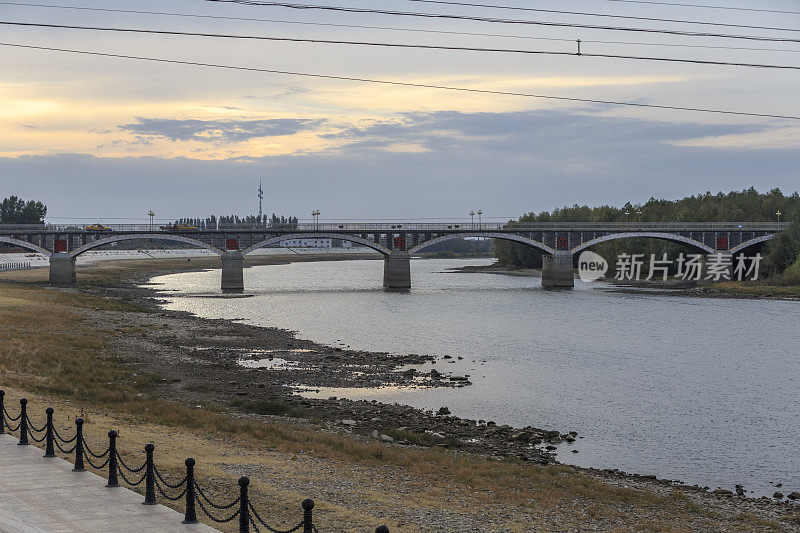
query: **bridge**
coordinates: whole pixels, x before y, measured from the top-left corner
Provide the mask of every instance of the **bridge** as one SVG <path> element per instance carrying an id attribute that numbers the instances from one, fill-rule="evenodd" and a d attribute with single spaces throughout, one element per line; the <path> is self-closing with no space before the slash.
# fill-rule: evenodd
<path id="1" fill-rule="evenodd" d="M 76 258 L 85 252 L 114 243 L 132 240 L 164 240 L 186 244 L 211 251 L 220 257 L 222 274 L 221 289 L 227 292 L 244 291 L 243 270 L 244 257 L 257 249 L 279 245 L 286 240 L 320 238 L 343 240 L 374 250 L 384 256 L 384 288 L 389 289 L 409 289 L 411 285 L 410 257 L 430 246 L 454 239 L 487 238 L 509 241 L 532 247 L 543 254 L 542 285 L 546 288 L 574 287 L 574 262 L 577 254 L 598 244 L 616 239 L 645 238 L 659 239 L 689 246 L 706 255 L 720 254 L 733 256 L 772 238 L 786 227 L 787 223 L 767 222 L 727 222 L 709 223 L 687 222 L 654 223 L 646 222 L 618 223 L 501 223 L 443 222 L 379 223 L 343 222 L 283 225 L 243 225 L 202 228 L 163 229 L 147 225 L 109 225 L 102 232 L 80 225 L 0 225 L 0 242 L 46 255 L 50 262 L 50 284 L 68 287 L 76 282 Z"/>

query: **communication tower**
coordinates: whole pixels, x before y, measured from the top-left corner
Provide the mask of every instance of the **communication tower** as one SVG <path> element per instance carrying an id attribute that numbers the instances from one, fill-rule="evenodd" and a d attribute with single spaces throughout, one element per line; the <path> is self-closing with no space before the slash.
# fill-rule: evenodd
<path id="1" fill-rule="evenodd" d="M 262 182 L 260 178 L 259 183 L 258 195 L 259 201 L 259 216 L 258 220 L 260 224 L 262 221 L 262 209 L 263 195 Z"/>

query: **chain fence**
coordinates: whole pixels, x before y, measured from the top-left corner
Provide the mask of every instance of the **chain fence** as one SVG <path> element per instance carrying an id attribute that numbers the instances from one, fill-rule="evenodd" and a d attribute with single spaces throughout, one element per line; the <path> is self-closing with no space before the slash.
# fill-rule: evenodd
<path id="1" fill-rule="evenodd" d="M 145 484 L 145 505 L 158 504 L 156 492 L 165 499 L 174 502 L 184 500 L 184 524 L 198 523 L 197 506 L 210 523 L 226 524 L 238 518 L 240 533 L 261 532 L 261 528 L 271 533 L 293 533 L 301 530 L 305 533 L 319 533 L 313 521 L 314 500 L 308 499 L 302 501 L 303 519 L 290 529 L 279 529 L 269 525 L 251 503 L 249 497 L 250 480 L 246 475 L 238 479 L 239 493 L 235 499 L 225 502 L 214 501 L 195 479 L 195 461 L 192 457 L 185 460 L 186 473 L 180 480 L 169 482 L 160 472 L 154 462 L 154 445 L 150 442 L 144 447 L 145 459 L 141 466 L 134 468 L 128 465 L 117 450 L 116 442 L 118 434 L 114 429 L 108 432 L 109 446 L 103 451 L 97 453 L 90 448 L 83 435 L 84 420 L 78 416 L 75 421 L 75 435 L 65 439 L 56 428 L 53 422 L 53 408 L 46 408 L 47 420 L 43 426 L 37 427 L 27 414 L 27 398 L 20 399 L 20 413 L 13 417 L 5 407 L 5 391 L 0 390 L 0 434 L 19 431 L 19 445 L 30 445 L 29 439 L 45 445 L 45 458 L 56 458 L 55 449 L 66 455 L 74 455 L 74 471 L 79 472 L 85 471 L 85 462 L 98 471 L 107 469 L 107 487 L 119 487 L 121 481 L 132 488 Z M 375 529 L 376 533 L 389 533 L 388 528 L 383 525 Z M 95 463 L 93 459 L 100 461 L 106 459 L 101 463 Z M 180 489 L 180 494 L 173 494 Z"/>

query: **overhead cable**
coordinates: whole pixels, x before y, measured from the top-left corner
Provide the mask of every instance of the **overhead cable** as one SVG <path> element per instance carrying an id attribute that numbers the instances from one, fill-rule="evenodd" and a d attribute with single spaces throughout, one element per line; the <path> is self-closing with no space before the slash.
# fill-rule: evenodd
<path id="1" fill-rule="evenodd" d="M 301 21 L 284 20 L 280 19 L 224 16 L 155 11 L 148 11 L 80 6 L 67 6 L 44 4 L 0 1 L 0 5 L 9 5 L 68 10 L 84 10 L 88 11 L 166 16 L 182 17 L 202 19 L 246 21 L 301 25 L 310 26 L 358 29 L 371 29 L 389 31 L 450 35 L 489 37 L 575 43 L 576 39 L 542 37 L 538 36 L 456 31 L 366 25 Z M 711 49 L 800 53 L 800 49 L 787 49 L 727 46 L 721 45 L 710 45 L 624 41 L 594 40 L 580 40 L 584 43 L 686 48 Z"/>
<path id="2" fill-rule="evenodd" d="M 652 104 L 597 99 L 579 98 L 497 90 L 481 89 L 443 85 L 385 80 L 347 76 L 300 72 L 264 68 L 159 58 L 50 47 L 0 42 L 0 46 L 5 46 L 26 49 L 69 53 L 114 58 L 128 59 L 152 62 L 206 67 L 241 71 L 269 73 L 313 78 L 419 88 L 443 90 L 469 93 L 532 98 L 579 103 L 586 103 L 666 110 L 696 112 L 747 117 L 800 120 L 800 116 L 794 115 L 773 114 L 741 111 L 694 107 Z"/>
<path id="3" fill-rule="evenodd" d="M 795 38 L 705 32 L 669 29 L 622 27 L 577 23 L 512 19 L 450 14 L 399 11 L 369 8 L 360 8 L 340 6 L 301 4 L 284 2 L 253 0 L 202 0 L 208 2 L 225 3 L 257 6 L 280 7 L 302 10 L 324 10 L 337 12 L 378 14 L 435 19 L 463 20 L 507 24 L 536 25 L 541 26 L 578 28 L 632 32 L 641 32 L 655 34 L 664 34 L 697 37 L 710 37 L 779 42 L 800 42 Z"/>
<path id="4" fill-rule="evenodd" d="M 102 31 L 202 37 L 255 40 L 320 44 L 350 45 L 376 47 L 454 51 L 522 54 L 531 55 L 552 55 L 663 62 L 697 64 L 706 65 L 791 70 L 800 70 L 800 66 L 708 60 L 640 56 L 594 53 L 516 49 L 413 44 L 360 41 L 354 41 L 265 36 L 224 34 L 214 33 L 109 27 L 20 22 L 10 21 L 0 21 L 0 25 Z"/>
<path id="5" fill-rule="evenodd" d="M 628 15 L 609 14 L 592 12 L 559 10 L 491 4 L 451 0 L 405 0 L 409 2 L 442 5 L 450 5 L 468 7 L 475 7 L 530 12 L 584 16 L 655 22 L 662 22 L 713 26 L 743 29 L 753 29 L 779 31 L 798 32 L 800 29 L 769 26 L 760 26 L 693 20 L 647 17 Z"/>
<path id="6" fill-rule="evenodd" d="M 710 9 L 750 12 L 757 12 L 781 14 L 800 14 L 800 11 L 794 11 L 758 8 L 750 8 L 704 4 L 669 2 L 650 0 L 604 0 L 610 2 L 655 5 L 683 7 Z"/>

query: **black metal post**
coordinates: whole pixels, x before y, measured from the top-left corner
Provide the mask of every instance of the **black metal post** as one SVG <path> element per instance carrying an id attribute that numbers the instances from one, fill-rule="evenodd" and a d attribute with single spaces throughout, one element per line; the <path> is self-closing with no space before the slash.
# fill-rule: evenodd
<path id="1" fill-rule="evenodd" d="M 375 533 L 389 533 L 389 530 L 387 526 L 386 525 L 382 525 L 377 528 L 376 527 Z"/>
<path id="2" fill-rule="evenodd" d="M 238 482 L 240 487 L 240 501 L 239 524 L 239 533 L 249 533 L 249 500 L 248 489 L 250 481 L 247 476 L 240 477 Z"/>
<path id="3" fill-rule="evenodd" d="M 154 466 L 153 458 L 154 444 L 148 443 L 145 447 L 146 457 L 145 498 L 144 505 L 153 505 L 157 504 L 155 489 Z"/>
<path id="4" fill-rule="evenodd" d="M 113 430 L 108 431 L 109 443 L 109 447 L 108 454 L 109 452 L 108 469 L 108 478 L 107 487 L 115 487 L 119 486 L 117 469 L 118 469 L 116 446 L 117 431 Z"/>
<path id="5" fill-rule="evenodd" d="M 18 444 L 21 445 L 29 445 L 28 436 L 27 413 L 27 399 L 23 397 L 20 401 L 21 408 L 20 427 L 20 436 Z"/>
<path id="6" fill-rule="evenodd" d="M 75 456 L 74 467 L 72 471 L 81 472 L 85 471 L 84 462 L 84 452 L 82 430 L 84 420 L 79 416 L 76 420 L 76 433 Z"/>
<path id="7" fill-rule="evenodd" d="M 0 390 L 0 434 L 5 434 L 5 423 L 4 400 L 5 392 L 4 390 Z"/>
<path id="8" fill-rule="evenodd" d="M 53 415 L 54 411 L 52 407 L 48 407 L 46 410 L 47 417 L 46 432 L 46 448 L 45 452 L 44 457 L 55 457 L 54 447 L 53 438 L 54 440 L 53 419 Z"/>
<path id="9" fill-rule="evenodd" d="M 304 510 L 304 519 L 303 523 L 304 529 L 303 528 L 304 533 L 313 533 L 313 518 L 312 514 L 314 506 L 314 501 L 311 499 L 307 499 L 302 502 L 302 506 Z"/>
<path id="10" fill-rule="evenodd" d="M 186 470 L 186 493 L 185 516 L 182 523 L 187 524 L 193 524 L 198 523 L 195 504 L 195 488 L 194 471 L 195 461 L 192 457 L 185 460 Z"/>

